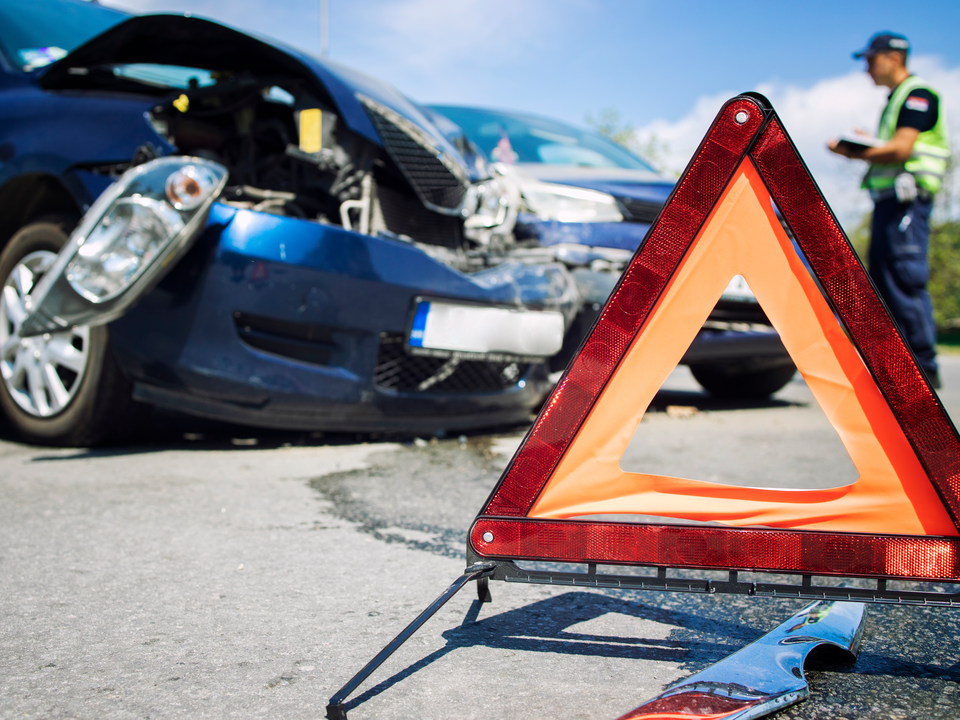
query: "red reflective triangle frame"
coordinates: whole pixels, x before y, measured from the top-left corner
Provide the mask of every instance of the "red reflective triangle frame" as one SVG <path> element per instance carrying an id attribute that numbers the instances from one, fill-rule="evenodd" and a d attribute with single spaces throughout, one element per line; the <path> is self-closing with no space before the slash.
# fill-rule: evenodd
<path id="1" fill-rule="evenodd" d="M 537 560 L 618 565 L 641 565 L 926 580 L 960 580 L 960 537 L 821 531 L 797 529 L 614 522 L 527 517 L 636 337 L 640 333 L 688 250 L 742 162 L 751 162 L 782 215 L 833 309 L 873 378 L 960 535 L 960 437 L 922 373 L 774 110 L 764 97 L 748 92 L 725 104 L 619 282 L 595 324 L 473 524 L 468 539 L 469 549 L 482 559 Z"/>

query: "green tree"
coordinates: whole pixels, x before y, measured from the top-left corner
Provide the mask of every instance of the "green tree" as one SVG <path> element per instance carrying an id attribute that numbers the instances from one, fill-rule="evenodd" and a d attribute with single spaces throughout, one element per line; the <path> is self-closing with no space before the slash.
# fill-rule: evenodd
<path id="1" fill-rule="evenodd" d="M 623 121 L 619 112 L 614 108 L 604 108 L 596 118 L 589 113 L 584 117 L 587 124 L 601 134 L 630 151 L 635 152 L 637 143 L 636 130 L 630 123 Z"/>
<path id="2" fill-rule="evenodd" d="M 958 193 L 960 193 L 960 176 L 958 172 L 960 168 L 960 150 L 952 155 L 948 162 L 942 188 L 937 194 L 935 201 L 934 212 L 935 220 L 949 221 L 958 217 Z"/>
<path id="3" fill-rule="evenodd" d="M 868 268 L 868 256 L 867 252 L 869 247 L 872 213 L 868 212 L 863 216 L 859 222 L 848 234 L 849 239 L 864 266 Z"/>
<path id="4" fill-rule="evenodd" d="M 619 145 L 645 159 L 655 168 L 662 173 L 675 177 L 679 177 L 679 173 L 669 165 L 669 145 L 653 132 L 641 140 L 632 124 L 623 120 L 619 112 L 614 108 L 605 108 L 595 117 L 588 113 L 585 117 L 586 124 Z"/>
<path id="5" fill-rule="evenodd" d="M 669 144 L 663 140 L 655 133 L 650 133 L 643 142 L 639 142 L 639 154 L 663 174 L 678 179 L 681 173 L 676 167 L 672 166 L 669 159 L 670 149 Z"/>
<path id="6" fill-rule="evenodd" d="M 933 225 L 930 237 L 930 278 L 928 286 L 933 305 L 936 325 L 941 331 L 960 328 L 960 220 L 949 220 Z"/>
<path id="7" fill-rule="evenodd" d="M 935 323 L 940 333 L 948 332 L 952 335 L 960 334 L 960 219 L 931 223 L 929 256 L 930 274 L 928 286 L 934 310 Z M 858 224 L 848 234 L 850 241 L 864 265 L 868 267 L 868 253 L 872 213 L 866 213 Z"/>

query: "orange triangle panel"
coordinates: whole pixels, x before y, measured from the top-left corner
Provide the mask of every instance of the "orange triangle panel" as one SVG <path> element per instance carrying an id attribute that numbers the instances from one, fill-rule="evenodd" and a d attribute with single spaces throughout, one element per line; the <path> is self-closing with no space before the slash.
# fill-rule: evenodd
<path id="1" fill-rule="evenodd" d="M 474 523 L 468 543 L 481 558 L 678 566 L 833 575 L 960 580 L 960 438 L 900 335 L 767 99 L 753 94 L 736 97 L 724 106 L 584 343 Z M 817 490 L 757 489 L 623 471 L 618 464 L 654 394 L 683 355 L 732 277 L 743 274 L 860 473 L 852 486 Z M 672 518 L 671 524 L 594 521 L 591 516 L 642 515 Z M 774 202 L 794 237 L 789 238 L 774 210 Z M 675 520 L 719 524 L 675 524 Z"/>

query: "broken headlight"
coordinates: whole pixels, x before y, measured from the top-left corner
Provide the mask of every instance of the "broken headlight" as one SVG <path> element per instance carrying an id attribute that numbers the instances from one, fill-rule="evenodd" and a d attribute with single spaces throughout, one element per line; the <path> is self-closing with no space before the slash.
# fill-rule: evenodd
<path id="1" fill-rule="evenodd" d="M 603 192 L 552 183 L 536 182 L 523 182 L 522 193 L 528 207 L 540 219 L 574 223 L 619 222 L 624 220 L 612 195 Z"/>
<path id="2" fill-rule="evenodd" d="M 91 232 L 67 266 L 65 276 L 72 288 L 91 302 L 100 303 L 114 298 L 133 282 L 150 263 L 168 239 L 173 237 L 183 229 L 183 223 L 178 213 L 164 203 L 153 198 L 131 197 L 118 199 Z"/>
<path id="3" fill-rule="evenodd" d="M 470 186 L 464 199 L 464 230 L 467 237 L 483 245 L 489 244 L 493 236 L 507 236 L 513 231 L 520 202 L 520 190 L 515 180 L 495 170 L 493 177 Z"/>
<path id="4" fill-rule="evenodd" d="M 468 188 L 464 204 L 465 223 L 467 227 L 482 227 L 489 228 L 503 223 L 506 218 L 509 207 L 508 197 L 499 179 L 492 179 L 479 183 L 473 184 Z"/>
<path id="5" fill-rule="evenodd" d="M 226 182 L 228 171 L 218 164 L 201 158 L 170 157 L 157 159 L 130 169 L 94 203 L 51 268 L 37 285 L 29 301 L 30 314 L 21 326 L 20 335 L 34 335 L 84 324 L 103 324 L 118 317 L 155 284 L 188 248 L 205 221 L 210 206 Z"/>

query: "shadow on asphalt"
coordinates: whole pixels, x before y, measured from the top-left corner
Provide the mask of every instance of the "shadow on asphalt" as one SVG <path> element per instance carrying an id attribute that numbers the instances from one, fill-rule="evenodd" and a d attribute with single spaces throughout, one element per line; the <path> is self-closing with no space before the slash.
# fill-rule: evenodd
<path id="1" fill-rule="evenodd" d="M 757 629 L 737 615 L 690 613 L 675 608 L 666 609 L 612 596 L 572 591 L 478 620 L 483 605 L 474 600 L 460 625 L 442 632 L 445 645 L 392 675 L 346 703 L 348 711 L 380 694 L 460 648 L 479 646 L 521 652 L 564 654 L 583 656 L 632 658 L 643 661 L 666 661 L 679 664 L 687 674 L 693 674 L 725 658 L 758 639 L 772 628 Z M 872 653 L 867 645 L 854 663 L 847 654 L 811 653 L 804 668 L 815 676 L 818 672 L 937 679 L 960 683 L 960 662 L 948 667 L 934 663 L 914 662 L 905 658 Z M 578 633 L 570 627 L 612 613 L 618 613 L 675 627 L 668 639 L 651 639 Z M 473 590 L 469 584 L 464 592 Z"/>
<path id="2" fill-rule="evenodd" d="M 661 389 L 655 396 L 650 406 L 649 410 L 657 412 L 665 412 L 668 406 L 686 406 L 693 407 L 701 411 L 729 411 L 749 409 L 759 409 L 793 407 L 802 405 L 802 403 L 779 399 L 775 397 L 747 399 L 733 399 L 719 398 L 704 392 Z"/>
<path id="3" fill-rule="evenodd" d="M 151 452 L 161 449 L 194 450 L 236 450 L 267 449 L 288 446 L 319 446 L 385 442 L 409 443 L 415 439 L 415 435 L 400 433 L 369 433 L 283 430 L 253 427 L 193 416 L 162 408 L 153 408 L 142 428 L 128 443 L 77 449 L 75 453 L 38 456 L 33 461 L 54 461 L 86 457 L 109 457 Z M 671 406 L 691 407 L 701 411 L 717 412 L 750 409 L 778 408 L 795 406 L 799 403 L 774 398 L 738 400 L 716 398 L 704 392 L 672 390 L 660 390 L 649 407 L 650 412 L 664 412 Z M 523 433 L 530 426 L 525 423 L 517 425 L 435 434 L 439 438 L 464 435 L 470 437 L 481 435 Z M 0 414 L 0 441 L 22 443 L 10 423 Z"/>
<path id="4" fill-rule="evenodd" d="M 655 607 L 621 598 L 585 592 L 571 591 L 477 621 L 482 606 L 477 600 L 473 602 L 460 626 L 444 631 L 445 645 L 369 689 L 346 704 L 348 710 L 378 695 L 459 648 L 482 646 L 498 649 L 584 656 L 621 657 L 647 661 L 667 661 L 691 666 L 694 672 L 720 660 L 759 638 L 762 634 L 741 623 Z M 587 634 L 569 630 L 573 626 L 612 613 L 616 613 L 673 626 L 684 637 L 676 639 L 651 639 Z M 694 628 L 699 636 L 718 639 L 711 642 L 696 641 L 691 634 Z"/>
<path id="5" fill-rule="evenodd" d="M 32 458 L 33 462 L 69 460 L 84 457 L 113 457 L 155 452 L 159 450 L 193 450 L 197 451 L 220 450 L 242 451 L 296 446 L 311 447 L 386 442 L 412 442 L 414 435 L 393 433 L 368 433 L 288 430 L 252 427 L 192 416 L 167 409 L 153 408 L 144 425 L 127 443 L 86 448 L 73 448 L 73 452 L 64 453 L 64 448 L 56 448 L 56 453 Z M 4 417 L 0 414 L 0 441 L 24 444 Z M 463 433 L 469 436 L 481 434 L 523 431 L 526 425 Z"/>
<path id="6" fill-rule="evenodd" d="M 916 662 L 900 657 L 874 654 L 868 650 L 862 650 L 856 663 L 845 666 L 829 666 L 829 671 L 862 676 L 879 676 L 925 678 L 934 678 L 960 684 L 960 662 L 948 667 L 931 663 Z M 811 669 L 819 670 L 824 668 L 816 666 Z"/>

